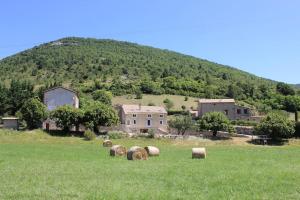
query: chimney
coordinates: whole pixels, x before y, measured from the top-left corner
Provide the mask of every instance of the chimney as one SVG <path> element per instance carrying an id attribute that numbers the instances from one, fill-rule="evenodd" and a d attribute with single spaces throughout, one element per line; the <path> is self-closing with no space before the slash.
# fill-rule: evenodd
<path id="1" fill-rule="evenodd" d="M 141 106 L 142 106 L 140 102 L 139 104 L 139 110 L 141 110 Z"/>

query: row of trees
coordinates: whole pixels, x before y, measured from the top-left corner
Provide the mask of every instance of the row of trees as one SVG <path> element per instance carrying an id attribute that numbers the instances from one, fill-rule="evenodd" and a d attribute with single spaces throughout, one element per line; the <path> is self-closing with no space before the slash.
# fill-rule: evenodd
<path id="1" fill-rule="evenodd" d="M 51 119 L 55 120 L 58 126 L 65 131 L 69 131 L 72 126 L 79 127 L 80 123 L 84 125 L 88 128 L 96 132 L 98 131 L 97 127 L 102 125 L 103 126 L 110 126 L 118 123 L 119 121 L 118 116 L 115 110 L 110 106 L 106 104 L 96 101 L 87 101 L 83 108 L 79 109 L 73 107 L 69 105 L 61 106 L 51 112 L 47 112 L 45 105 L 37 98 L 32 98 L 27 100 L 21 108 L 18 114 L 27 124 L 27 128 L 32 129 L 40 127 L 42 122 L 49 117 Z"/>
<path id="2" fill-rule="evenodd" d="M 218 131 L 222 131 L 233 132 L 234 130 L 232 125 L 228 118 L 222 113 L 218 112 L 211 112 L 205 114 L 202 118 L 197 121 L 193 121 L 191 116 L 187 115 L 188 116 L 178 116 L 174 118 L 174 119 L 170 121 L 169 125 L 177 130 L 179 135 L 184 135 L 187 130 L 194 128 L 200 131 L 207 130 L 212 132 L 213 136 L 217 136 Z M 297 135 L 300 128 L 299 123 L 295 123 L 287 118 L 289 117 L 277 112 L 270 112 L 255 128 L 255 133 L 259 135 L 267 135 L 273 139 L 277 140 L 284 138 L 289 138 Z"/>

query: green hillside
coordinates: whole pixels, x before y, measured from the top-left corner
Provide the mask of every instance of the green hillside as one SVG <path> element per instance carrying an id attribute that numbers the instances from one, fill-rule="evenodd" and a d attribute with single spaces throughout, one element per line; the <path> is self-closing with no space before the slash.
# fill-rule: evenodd
<path id="1" fill-rule="evenodd" d="M 253 75 L 230 67 L 170 51 L 140 45 L 131 43 L 111 40 L 104 40 L 77 38 L 64 38 L 59 40 L 41 45 L 6 58 L 0 61 L 0 78 L 1 82 L 9 83 L 11 79 L 24 80 L 31 80 L 37 85 L 44 85 L 56 83 L 67 83 L 76 89 L 86 92 L 90 92 L 96 88 L 104 88 L 110 90 L 116 95 L 122 95 L 135 92 L 140 89 L 143 93 L 156 94 L 175 94 L 192 96 L 197 97 L 233 97 L 239 99 L 245 99 L 249 97 L 260 98 L 264 95 L 266 88 L 270 89 L 274 89 L 274 82 Z"/>

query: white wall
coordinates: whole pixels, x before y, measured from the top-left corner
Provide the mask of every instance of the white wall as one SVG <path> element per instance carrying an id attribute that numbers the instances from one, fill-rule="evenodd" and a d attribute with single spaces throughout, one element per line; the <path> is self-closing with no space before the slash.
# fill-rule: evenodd
<path id="1" fill-rule="evenodd" d="M 49 111 L 53 110 L 60 106 L 66 105 L 70 105 L 76 107 L 74 108 L 79 108 L 79 101 L 77 95 L 70 91 L 62 88 L 58 88 L 51 90 L 47 91 L 44 95 L 44 103 L 48 109 Z"/>

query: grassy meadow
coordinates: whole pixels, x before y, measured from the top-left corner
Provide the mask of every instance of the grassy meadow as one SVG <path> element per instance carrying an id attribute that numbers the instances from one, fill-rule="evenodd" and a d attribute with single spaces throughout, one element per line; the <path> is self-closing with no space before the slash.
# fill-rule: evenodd
<path id="1" fill-rule="evenodd" d="M 160 147 L 161 153 L 160 157 L 152 157 L 146 161 L 128 161 L 122 157 L 116 158 L 108 156 L 108 149 L 102 147 L 102 140 L 87 141 L 77 137 L 58 137 L 50 136 L 41 131 L 16 132 L 0 130 L 0 199 L 133 199 L 300 199 L 300 142 L 295 140 L 283 146 L 258 146 L 252 145 L 243 140 L 227 140 L 221 141 L 199 140 L 191 141 L 156 139 L 126 139 L 112 140 L 116 144 L 121 144 L 127 147 L 134 145 L 144 146 L 153 145 Z M 207 147 L 208 157 L 204 160 L 191 160 L 191 147 Z"/>
<path id="2" fill-rule="evenodd" d="M 171 100 L 174 104 L 174 106 L 171 110 L 182 110 L 181 106 L 183 105 L 187 107 L 185 108 L 188 109 L 192 107 L 196 109 L 198 105 L 197 101 L 199 98 L 188 97 L 188 101 L 185 101 L 185 96 L 175 95 L 149 95 L 143 94 L 143 98 L 141 99 L 135 99 L 135 95 L 115 96 L 112 101 L 113 104 L 138 104 L 147 105 L 150 103 L 156 104 L 154 105 L 159 106 L 164 106 L 164 105 L 163 101 L 167 98 Z"/>

